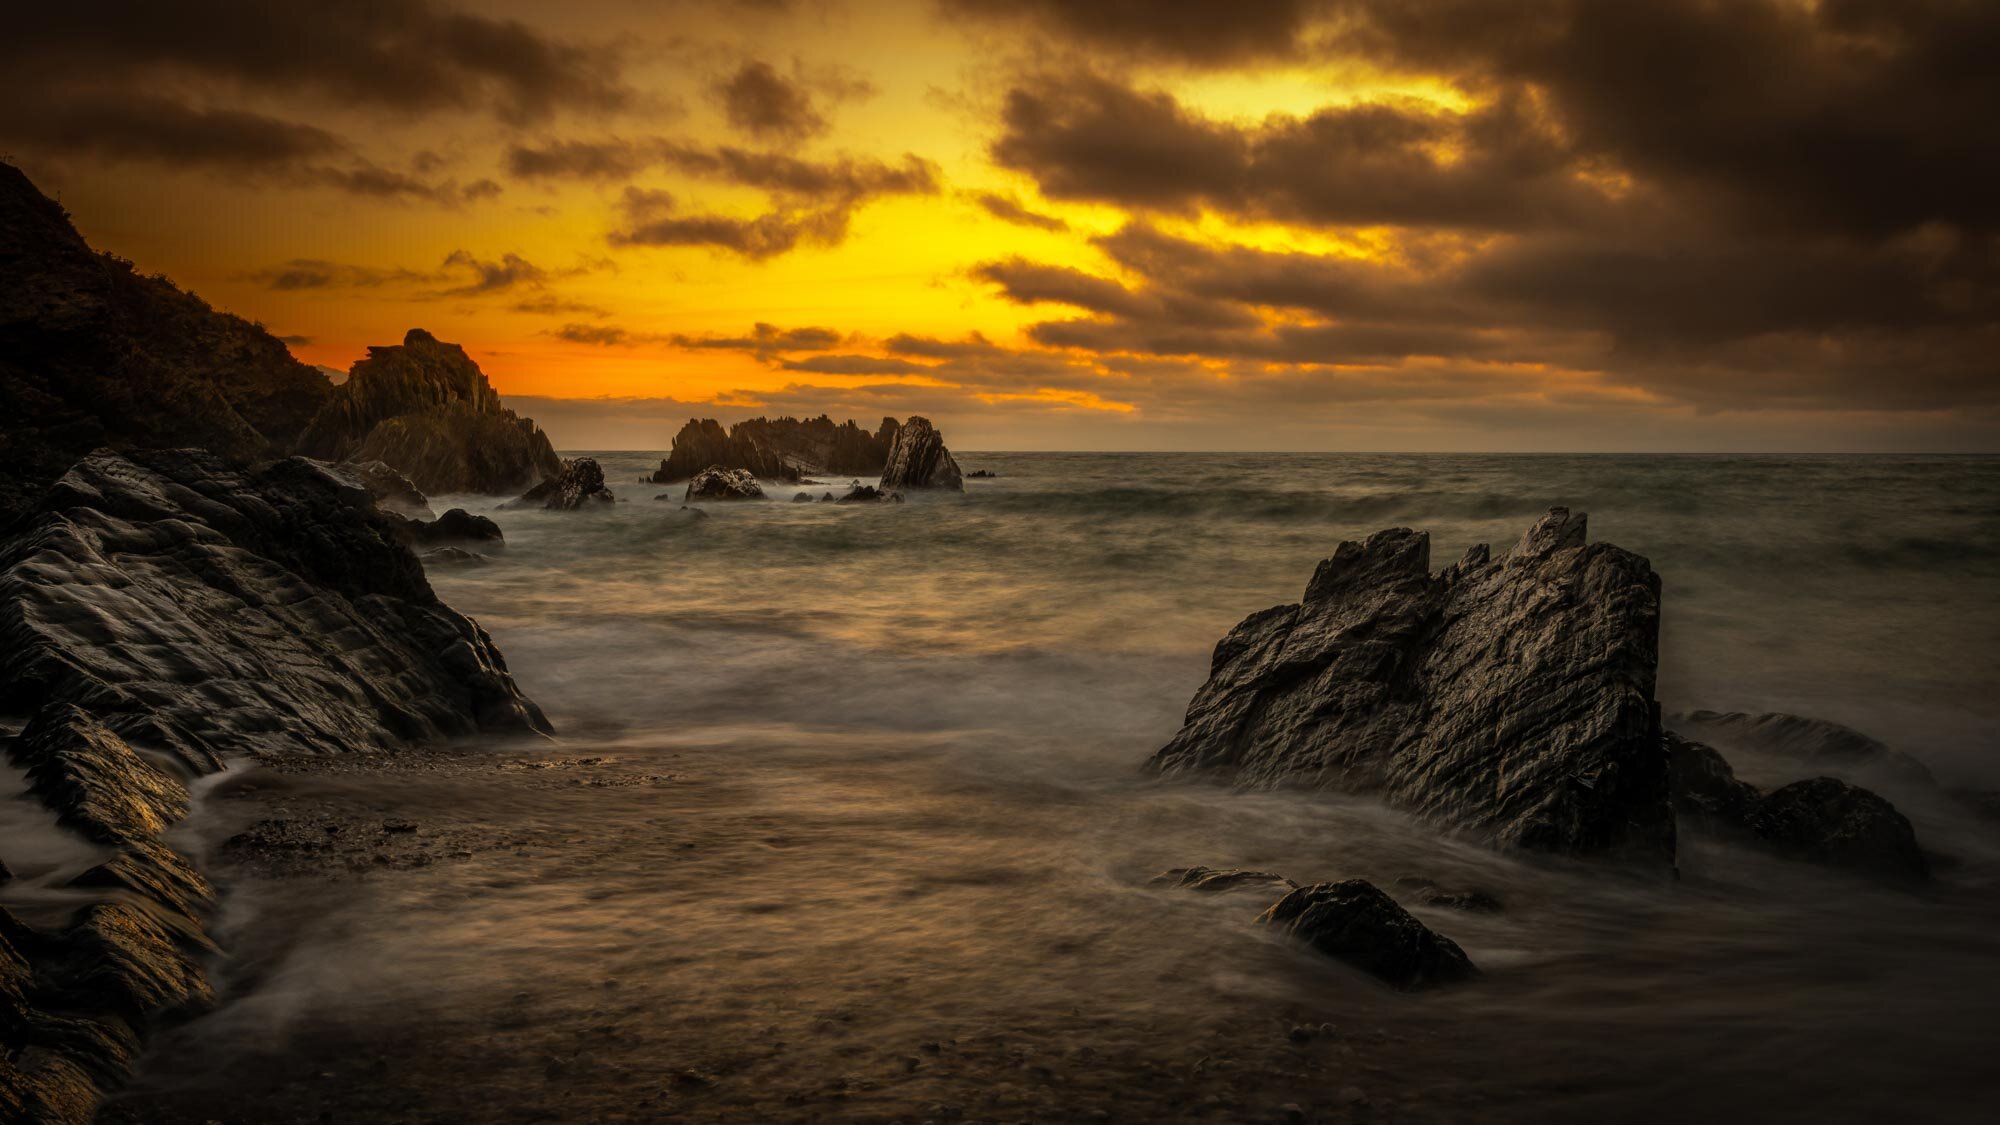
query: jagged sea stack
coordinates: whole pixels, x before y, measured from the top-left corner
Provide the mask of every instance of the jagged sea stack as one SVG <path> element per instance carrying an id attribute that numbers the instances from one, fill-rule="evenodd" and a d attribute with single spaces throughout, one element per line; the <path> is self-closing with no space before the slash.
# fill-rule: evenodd
<path id="1" fill-rule="evenodd" d="M 1430 573 L 1428 535 L 1400 528 L 1341 545 L 1314 573 L 1302 601 L 1246 617 L 1215 649 L 1210 677 L 1191 702 L 1183 728 L 1150 764 L 1164 775 L 1222 775 L 1240 784 L 1304 786 L 1368 794 L 1500 844 L 1566 854 L 1616 856 L 1666 866 L 1674 861 L 1674 821 L 1669 803 L 1667 762 L 1654 701 L 1660 584 L 1646 559 L 1606 543 L 1587 544 L 1585 516 L 1556 507 L 1498 559 L 1481 544 L 1455 565 Z"/>
<path id="2" fill-rule="evenodd" d="M 372 347 L 299 439 L 298 452 L 328 460 L 382 461 L 400 471 L 425 493 L 516 493 L 561 473 L 563 467 L 548 439 L 532 422 L 503 407 L 488 380 L 460 346 L 440 341 L 422 329 L 412 329 L 399 346 Z"/>
<path id="3" fill-rule="evenodd" d="M 879 485 L 882 490 L 918 488 L 963 490 L 962 474 L 955 460 L 944 444 L 941 435 L 925 417 L 913 416 L 896 433 Z"/>

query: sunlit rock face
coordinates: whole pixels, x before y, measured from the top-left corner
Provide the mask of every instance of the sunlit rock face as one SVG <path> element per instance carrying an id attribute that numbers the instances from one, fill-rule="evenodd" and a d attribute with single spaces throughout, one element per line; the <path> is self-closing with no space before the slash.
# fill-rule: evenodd
<path id="1" fill-rule="evenodd" d="M 219 311 L 165 279 L 139 274 L 127 260 L 95 252 L 75 230 L 61 206 L 43 195 L 16 167 L 0 162 L 0 524 L 31 506 L 36 496 L 80 457 L 99 446 L 139 448 L 200 445 L 230 459 L 245 460 L 285 453 L 334 391 L 322 374 L 294 358 L 285 344 L 256 324 Z"/>
<path id="2" fill-rule="evenodd" d="M 371 347 L 300 438 L 296 452 L 329 460 L 384 461 L 426 493 L 516 493 L 561 473 L 562 465 L 547 438 L 532 422 L 503 407 L 487 379 L 459 345 L 442 342 L 421 329 L 412 329 L 399 346 Z"/>
<path id="3" fill-rule="evenodd" d="M 689 501 L 704 500 L 749 500 L 766 499 L 765 494 L 752 474 L 746 470 L 711 466 L 697 474 L 690 480 L 682 498 Z"/>
<path id="4" fill-rule="evenodd" d="M 1303 786 L 1366 793 L 1504 846 L 1672 864 L 1675 844 L 1666 762 L 1654 699 L 1660 582 L 1645 559 L 1611 545 L 1586 543 L 1584 515 L 1557 508 L 1527 532 L 1511 552 L 1496 559 L 1482 546 L 1439 573 L 1429 571 L 1429 536 L 1405 528 L 1379 532 L 1364 542 L 1345 542 L 1315 572 L 1302 602 L 1253 613 L 1216 646 L 1209 680 L 1192 699 L 1184 727 L 1150 764 L 1164 775 L 1221 776 L 1241 784 Z"/>
<path id="5" fill-rule="evenodd" d="M 362 487 L 303 458 L 274 462 L 253 472 L 237 471 L 199 450 L 120 454 L 101 451 L 82 460 L 54 486 L 14 539 L 0 549 L 0 707 L 25 712 L 50 699 L 80 704 L 121 735 L 150 742 L 170 739 L 214 751 L 335 753 L 495 731 L 547 732 L 546 719 L 518 690 L 485 631 L 437 600 L 415 559 Z"/>
<path id="6" fill-rule="evenodd" d="M 539 508 L 558 511 L 573 511 L 615 502 L 615 496 L 606 485 L 603 473 L 597 461 L 591 458 L 563 460 L 561 471 L 502 507 L 507 508 Z"/>
<path id="7" fill-rule="evenodd" d="M 882 489 L 934 489 L 963 490 L 963 480 L 960 468 L 943 442 L 942 436 L 926 418 L 913 415 L 897 433 L 879 483 Z"/>
<path id="8" fill-rule="evenodd" d="M 887 417 L 872 435 L 851 420 L 837 424 L 825 415 L 803 421 L 789 417 L 748 419 L 726 429 L 714 419 L 691 419 L 675 437 L 669 455 L 651 478 L 656 484 L 688 479 L 710 466 L 744 470 L 759 478 L 795 482 L 811 474 L 876 475 L 883 470 L 901 423 Z"/>

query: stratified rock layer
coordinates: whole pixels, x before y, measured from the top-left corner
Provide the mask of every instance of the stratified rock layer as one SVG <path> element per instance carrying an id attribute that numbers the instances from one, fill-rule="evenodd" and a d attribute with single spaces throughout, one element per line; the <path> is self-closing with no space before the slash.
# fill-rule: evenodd
<path id="1" fill-rule="evenodd" d="M 1430 573 L 1428 536 L 1404 528 L 1380 532 L 1362 543 L 1346 542 L 1315 571 L 1301 604 L 1279 606 L 1247 617 L 1215 649 L 1209 681 L 1195 694 L 1180 732 L 1151 762 L 1167 775 L 1218 775 L 1246 785 L 1297 785 L 1368 794 L 1507 846 L 1672 864 L 1675 833 L 1654 695 L 1660 583 L 1645 559 L 1608 544 L 1586 542 L 1585 517 L 1557 507 L 1528 531 L 1509 555 L 1493 560 L 1483 545 L 1441 573 Z"/>
<path id="2" fill-rule="evenodd" d="M 0 548 L 0 708 L 25 712 L 50 699 L 79 704 L 127 739 L 252 753 L 335 752 L 494 731 L 548 731 L 540 711 L 518 691 L 491 639 L 476 624 L 437 601 L 418 563 L 364 489 L 308 460 L 293 458 L 243 473 L 200 451 L 97 452 L 81 461 L 53 487 L 15 539 Z"/>
<path id="3" fill-rule="evenodd" d="M 872 435 L 851 420 L 837 424 L 825 415 L 803 421 L 790 417 L 749 419 L 726 429 L 714 419 L 691 419 L 675 437 L 669 455 L 650 479 L 657 484 L 687 479 L 709 466 L 744 470 L 758 478 L 794 482 L 814 473 L 874 475 L 883 470 L 900 423 L 887 417 Z"/>
<path id="4" fill-rule="evenodd" d="M 1410 989 L 1457 981 L 1476 975 L 1476 968 L 1455 942 L 1429 929 L 1382 891 L 1365 880 L 1353 879 L 1342 882 L 1317 884 L 1293 890 L 1268 910 L 1261 921 L 1313 947 L 1316 951 L 1360 969 L 1399 988 Z"/>
<path id="5" fill-rule="evenodd" d="M 530 421 L 503 407 L 487 379 L 459 345 L 442 342 L 421 329 L 411 329 L 400 346 L 371 347 L 300 438 L 297 452 L 330 460 L 381 461 L 401 472 L 425 493 L 516 493 L 559 474 L 563 468 L 546 436 Z"/>
<path id="6" fill-rule="evenodd" d="M 912 416 L 896 435 L 879 483 L 883 490 L 913 488 L 963 490 L 963 481 L 960 468 L 944 444 L 940 433 L 924 417 Z"/>

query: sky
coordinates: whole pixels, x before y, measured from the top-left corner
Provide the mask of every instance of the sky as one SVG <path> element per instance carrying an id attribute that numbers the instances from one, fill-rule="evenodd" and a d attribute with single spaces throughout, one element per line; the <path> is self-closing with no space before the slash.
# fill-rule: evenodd
<path id="1" fill-rule="evenodd" d="M 0 151 L 67 206 L 88 239 L 272 329 L 305 361 L 339 369 L 417 326 L 464 345 L 508 401 L 569 449 L 663 448 L 688 417 L 929 415 L 960 449 L 1997 451 L 2000 440 L 2000 5 L 1980 0 L 1239 0 L 568 0 L 563 4 L 429 0 L 78 0 L 15 12 L 0 46 Z"/>

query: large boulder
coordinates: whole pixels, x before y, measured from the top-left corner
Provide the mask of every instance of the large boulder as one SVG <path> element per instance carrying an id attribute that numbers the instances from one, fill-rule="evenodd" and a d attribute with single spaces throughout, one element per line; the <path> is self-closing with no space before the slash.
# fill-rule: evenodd
<path id="1" fill-rule="evenodd" d="M 1915 837 L 1912 825 L 1889 801 L 1869 791 L 1833 778 L 1814 778 L 1785 785 L 1763 798 L 1748 815 L 1748 828 L 1757 839 L 1778 852 L 1813 862 L 1893 879 L 1920 880 L 1929 876 L 1929 865 Z"/>
<path id="2" fill-rule="evenodd" d="M 1457 943 L 1429 929 L 1378 888 L 1365 880 L 1353 879 L 1342 882 L 1316 884 L 1292 890 L 1263 915 L 1262 922 L 1306 943 L 1320 953 L 1353 966 L 1399 988 L 1410 989 L 1462 980 L 1476 975 L 1476 968 Z"/>
<path id="3" fill-rule="evenodd" d="M 546 436 L 530 421 L 505 408 L 483 373 L 459 345 L 442 342 L 421 329 L 411 329 L 399 346 L 371 347 L 298 440 L 298 452 L 328 460 L 382 461 L 400 471 L 425 493 L 514 493 L 562 473 L 562 466 Z"/>
<path id="4" fill-rule="evenodd" d="M 1224 778 L 1243 785 L 1316 787 L 1375 795 L 1426 817 L 1508 846 L 1568 854 L 1617 856 L 1666 867 L 1674 860 L 1674 821 L 1668 798 L 1667 762 L 1654 703 L 1660 581 L 1644 558 L 1611 545 L 1587 543 L 1585 516 L 1556 507 L 1499 559 L 1481 545 L 1452 567 L 1431 573 L 1428 535 L 1400 528 L 1344 544 L 1316 570 L 1301 601 L 1246 617 L 1215 649 L 1209 679 L 1195 695 L 1181 730 L 1151 761 L 1162 775 Z"/>
<path id="5" fill-rule="evenodd" d="M 879 483 L 883 490 L 913 488 L 963 490 L 961 471 L 943 441 L 940 433 L 924 417 L 912 416 L 897 432 Z"/>
<path id="6" fill-rule="evenodd" d="M 674 438 L 670 452 L 650 479 L 657 484 L 688 479 L 708 466 L 741 469 L 763 479 L 802 483 L 811 473 L 876 474 L 882 472 L 899 423 L 888 417 L 873 435 L 850 420 L 836 424 L 826 415 L 802 421 L 791 417 L 748 419 L 726 429 L 714 419 L 691 419 Z"/>
<path id="7" fill-rule="evenodd" d="M 712 466 L 696 474 L 689 482 L 683 496 L 685 501 L 706 500 L 734 500 L 765 499 L 765 494 L 752 474 L 746 470 Z"/>
<path id="8" fill-rule="evenodd" d="M 41 492 L 82 456 L 100 446 L 143 448 L 199 445 L 238 463 L 288 453 L 305 427 L 335 392 L 323 374 L 295 358 L 285 344 L 255 323 L 221 312 L 162 277 L 142 275 L 129 260 L 94 251 L 76 231 L 62 207 L 42 194 L 18 168 L 0 161 L 0 527 L 30 508 Z"/>
<path id="9" fill-rule="evenodd" d="M 592 457 L 563 460 L 561 472 L 531 489 L 506 507 L 572 511 L 614 502 L 615 496 L 606 486 L 601 467 Z"/>
<path id="10" fill-rule="evenodd" d="M 548 722 L 518 690 L 486 632 L 436 599 L 419 563 L 363 490 L 319 465 L 298 457 L 239 472 L 203 451 L 92 453 L 55 484 L 15 538 L 0 547 L 0 710 L 28 711 L 50 700 L 79 704 L 125 738 L 192 743 L 203 750 L 275 754 L 387 748 L 481 732 L 548 732 Z"/>

